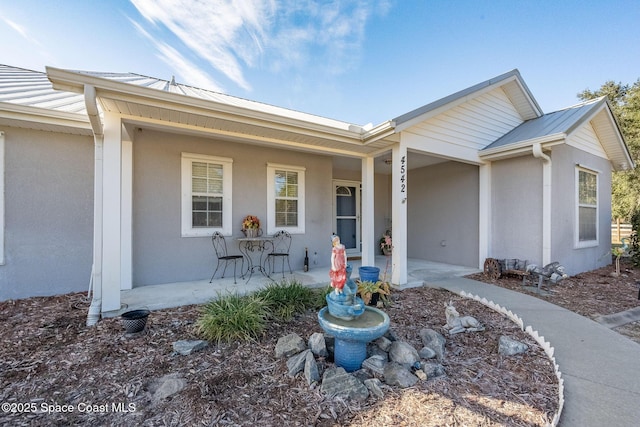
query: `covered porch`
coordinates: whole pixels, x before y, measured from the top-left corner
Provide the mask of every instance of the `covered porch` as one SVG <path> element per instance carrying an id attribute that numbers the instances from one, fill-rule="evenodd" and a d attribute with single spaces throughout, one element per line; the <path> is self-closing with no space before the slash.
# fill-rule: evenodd
<path id="1" fill-rule="evenodd" d="M 144 308 L 151 310 L 156 310 L 194 304 L 203 304 L 216 297 L 220 294 L 231 293 L 247 294 L 273 283 L 279 283 L 283 280 L 289 281 L 295 280 L 308 287 L 323 287 L 329 284 L 327 267 L 312 268 L 307 272 L 300 270 L 294 270 L 293 275 L 286 272 L 284 280 L 281 273 L 273 273 L 273 280 L 256 273 L 249 281 L 238 278 L 236 285 L 231 274 L 223 279 L 217 278 L 211 283 L 207 280 L 203 280 L 136 287 L 128 290 L 121 290 L 121 309 L 104 313 L 104 317 L 114 317 L 126 311 Z M 407 284 L 398 289 L 402 289 L 421 286 L 425 283 L 432 283 L 452 277 L 459 277 L 479 272 L 480 270 L 468 267 L 460 266 L 417 259 L 408 259 L 407 266 Z M 383 256 L 375 256 L 375 265 L 380 268 L 381 277 L 387 268 L 387 277 L 390 278 L 392 268 L 390 258 Z M 350 260 L 353 270 L 352 278 L 358 278 L 358 269 L 362 264 L 361 260 Z"/>

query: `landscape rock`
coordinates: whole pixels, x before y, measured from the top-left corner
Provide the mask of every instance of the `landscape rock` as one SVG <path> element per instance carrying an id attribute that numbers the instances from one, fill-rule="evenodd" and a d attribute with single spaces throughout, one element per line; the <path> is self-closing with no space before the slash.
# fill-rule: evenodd
<path id="1" fill-rule="evenodd" d="M 276 358 L 290 357 L 301 352 L 306 349 L 306 345 L 304 341 L 298 334 L 293 333 L 279 338 L 275 348 L 275 354 Z"/>
<path id="2" fill-rule="evenodd" d="M 375 340 L 375 344 L 382 350 L 386 352 L 388 352 L 390 347 L 392 343 L 392 341 L 387 338 L 383 336 Z"/>
<path id="3" fill-rule="evenodd" d="M 294 377 L 305 368 L 306 359 L 309 354 L 313 357 L 310 350 L 307 349 L 291 357 L 287 360 L 288 376 Z"/>
<path id="4" fill-rule="evenodd" d="M 415 363 L 420 361 L 420 357 L 417 350 L 413 346 L 403 341 L 394 341 L 389 348 L 389 359 L 393 362 L 398 363 L 408 368 L 414 365 Z"/>
<path id="5" fill-rule="evenodd" d="M 363 382 L 371 394 L 379 398 L 384 398 L 384 393 L 382 389 L 382 383 L 379 379 L 375 378 L 371 378 L 373 379 L 368 379 Z"/>
<path id="6" fill-rule="evenodd" d="M 432 349 L 436 354 L 438 360 L 443 360 L 445 353 L 445 346 L 446 340 L 443 335 L 432 329 L 426 328 L 422 328 L 419 334 L 422 340 L 424 346 Z"/>
<path id="7" fill-rule="evenodd" d="M 320 357 L 328 357 L 329 355 L 327 348 L 325 339 L 324 334 L 320 333 L 313 333 L 310 337 L 308 341 L 308 346 L 311 351 L 315 356 Z"/>
<path id="8" fill-rule="evenodd" d="M 510 338 L 506 336 L 500 336 L 499 341 L 499 345 L 498 350 L 499 354 L 506 356 L 510 356 L 523 353 L 527 351 L 529 347 L 524 343 Z"/>
<path id="9" fill-rule="evenodd" d="M 369 392 L 364 383 L 348 373 L 341 367 L 327 369 L 324 374 L 322 380 L 321 392 L 330 397 L 340 397 L 346 399 L 355 400 L 359 402 L 363 402 L 369 397 Z"/>
<path id="10" fill-rule="evenodd" d="M 378 355 L 374 355 L 364 360 L 361 367 L 368 369 L 373 372 L 383 375 L 384 373 L 384 368 L 388 363 L 385 357 Z"/>
<path id="11" fill-rule="evenodd" d="M 443 366 L 438 363 L 432 363 L 426 362 L 428 363 L 422 363 L 421 366 L 422 371 L 427 375 L 427 379 L 432 379 L 439 376 L 445 375 L 446 373 Z"/>
<path id="12" fill-rule="evenodd" d="M 152 394 L 152 399 L 156 402 L 167 398 L 179 392 L 185 388 L 188 382 L 183 377 L 175 373 L 173 374 L 169 374 L 153 381 L 149 386 L 149 390 Z"/>
<path id="13" fill-rule="evenodd" d="M 383 359 L 388 360 L 388 353 L 380 348 L 380 347 L 374 344 L 370 344 L 368 345 L 367 346 L 367 357 L 378 356 L 382 357 Z"/>
<path id="14" fill-rule="evenodd" d="M 202 350 L 208 346 L 208 342 L 204 340 L 181 340 L 173 343 L 173 350 L 177 353 L 183 355 L 189 355 L 195 352 Z"/>
<path id="15" fill-rule="evenodd" d="M 304 375 L 306 380 L 309 385 L 313 384 L 314 382 L 318 382 L 320 379 L 319 371 L 317 363 L 313 354 L 311 351 L 307 350 L 306 355 L 304 366 Z"/>
<path id="16" fill-rule="evenodd" d="M 402 388 L 412 387 L 418 381 L 418 377 L 417 377 L 406 368 L 402 365 L 395 362 L 390 362 L 385 366 L 384 371 L 384 379 L 386 384 L 392 386 L 398 386 Z"/>
<path id="17" fill-rule="evenodd" d="M 424 346 L 418 353 L 421 359 L 429 359 L 433 358 L 437 356 L 436 352 L 435 352 L 432 348 Z"/>

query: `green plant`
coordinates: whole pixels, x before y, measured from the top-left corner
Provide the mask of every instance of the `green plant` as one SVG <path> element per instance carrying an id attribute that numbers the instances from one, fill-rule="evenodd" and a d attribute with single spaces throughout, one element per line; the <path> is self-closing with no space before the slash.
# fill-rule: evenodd
<path id="1" fill-rule="evenodd" d="M 359 281 L 357 285 L 358 287 L 357 293 L 362 299 L 365 304 L 369 304 L 374 293 L 378 293 L 381 301 L 386 302 L 391 292 L 390 286 L 388 282 L 380 281 L 380 280 L 375 282 L 371 281 Z"/>
<path id="2" fill-rule="evenodd" d="M 300 283 L 295 281 L 289 282 L 282 282 L 278 284 L 271 284 L 264 288 L 256 292 L 256 296 L 264 300 L 269 314 L 274 319 L 279 320 L 288 321 L 296 314 L 302 313 L 309 308 L 315 308 L 317 304 L 317 297 L 313 289 L 304 286 Z"/>
<path id="3" fill-rule="evenodd" d="M 197 322 L 197 330 L 207 340 L 218 342 L 230 342 L 236 340 L 252 340 L 257 338 L 265 331 L 267 318 L 269 314 L 265 300 L 254 295 L 227 294 L 229 295 L 219 295 L 204 306 L 201 316 Z"/>
<path id="4" fill-rule="evenodd" d="M 632 262 L 635 266 L 640 266 L 640 210 L 635 210 L 631 217 L 632 233 L 630 237 L 631 242 L 630 249 L 630 254 Z"/>

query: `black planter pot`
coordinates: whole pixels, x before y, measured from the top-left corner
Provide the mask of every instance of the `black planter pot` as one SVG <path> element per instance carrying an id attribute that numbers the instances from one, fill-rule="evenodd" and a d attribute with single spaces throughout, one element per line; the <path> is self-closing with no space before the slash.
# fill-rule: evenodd
<path id="1" fill-rule="evenodd" d="M 135 310 L 123 313 L 121 317 L 123 321 L 123 324 L 127 333 L 134 333 L 141 332 L 145 328 L 147 319 L 151 311 L 144 309 Z"/>
<path id="2" fill-rule="evenodd" d="M 376 292 L 371 295 L 371 297 L 370 301 L 368 305 L 373 307 L 377 306 L 378 301 L 380 296 L 380 294 Z"/>

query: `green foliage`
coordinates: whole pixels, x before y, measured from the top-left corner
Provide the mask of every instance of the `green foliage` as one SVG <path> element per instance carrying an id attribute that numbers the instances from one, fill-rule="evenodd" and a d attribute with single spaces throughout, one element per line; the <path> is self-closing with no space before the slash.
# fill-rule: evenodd
<path id="1" fill-rule="evenodd" d="M 627 143 L 633 160 L 637 165 L 640 161 L 640 79 L 631 85 L 625 85 L 611 81 L 607 81 L 597 91 L 585 90 L 577 95 L 582 100 L 588 100 L 603 96 L 607 97 Z M 612 181 L 612 217 L 628 220 L 640 206 L 640 171 L 636 168 L 628 171 L 615 172 Z"/>
<path id="2" fill-rule="evenodd" d="M 231 294 L 225 295 L 219 295 L 204 306 L 200 317 L 197 322 L 198 333 L 207 340 L 218 342 L 231 342 L 235 340 L 255 340 L 263 333 L 271 320 L 288 321 L 296 314 L 300 314 L 311 308 L 315 309 L 323 306 L 325 302 L 324 297 L 327 292 L 323 289 L 310 289 L 297 282 L 285 282 L 278 284 L 272 284 L 263 289 L 248 295 Z"/>
<path id="3" fill-rule="evenodd" d="M 277 320 L 288 321 L 296 314 L 302 313 L 309 308 L 314 308 L 317 303 L 317 297 L 312 289 L 304 286 L 300 282 L 293 281 L 291 282 L 283 282 L 279 284 L 271 284 L 265 288 L 257 292 L 256 296 L 264 300 L 268 311 L 271 317 Z"/>
<path id="4" fill-rule="evenodd" d="M 640 266 L 640 210 L 636 210 L 631 217 L 632 232 L 631 236 L 630 249 L 630 254 L 632 262 L 635 266 Z"/>
<path id="5" fill-rule="evenodd" d="M 265 330 L 268 313 L 267 306 L 264 300 L 254 295 L 247 295 L 229 294 L 219 296 L 205 305 L 202 314 L 197 323 L 198 332 L 207 340 L 218 342 L 231 342 L 235 340 L 252 340 L 258 338 Z"/>

